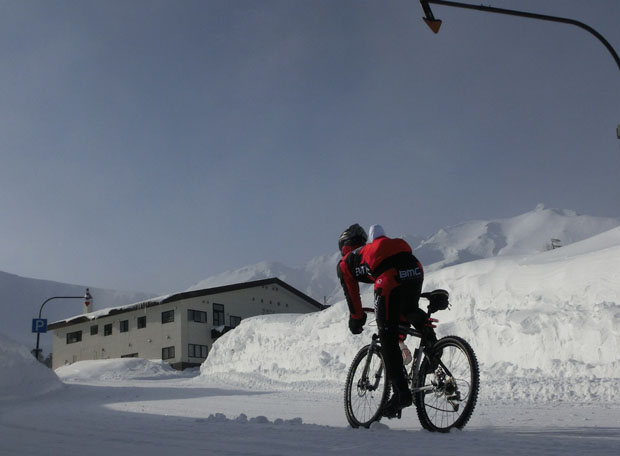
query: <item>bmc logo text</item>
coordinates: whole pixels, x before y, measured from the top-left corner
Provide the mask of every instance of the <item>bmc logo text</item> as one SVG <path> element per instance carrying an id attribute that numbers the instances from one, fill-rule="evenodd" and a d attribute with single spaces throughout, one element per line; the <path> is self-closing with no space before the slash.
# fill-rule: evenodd
<path id="1" fill-rule="evenodd" d="M 355 275 L 358 276 L 365 276 L 370 274 L 370 270 L 368 266 L 366 265 L 361 265 L 360 267 L 356 267 L 355 270 Z"/>
<path id="2" fill-rule="evenodd" d="M 417 277 L 421 275 L 421 273 L 420 268 L 414 268 L 412 269 L 404 270 L 400 270 L 399 273 L 399 278 L 402 279 L 407 279 Z"/>

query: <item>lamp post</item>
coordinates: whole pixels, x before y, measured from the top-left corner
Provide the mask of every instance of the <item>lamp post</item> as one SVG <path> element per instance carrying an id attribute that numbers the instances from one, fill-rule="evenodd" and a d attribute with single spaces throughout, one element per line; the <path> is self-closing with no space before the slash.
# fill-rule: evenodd
<path id="1" fill-rule="evenodd" d="M 41 320 L 41 316 L 43 308 L 47 302 L 56 299 L 83 299 L 84 301 L 85 308 L 89 308 L 92 303 L 93 299 L 89 291 L 88 287 L 84 296 L 58 296 L 49 298 L 42 303 L 39 310 L 38 319 Z M 36 347 L 34 351 L 35 358 L 40 361 L 40 350 L 39 346 L 40 342 L 40 333 L 41 332 L 37 331 Z"/>
<path id="2" fill-rule="evenodd" d="M 476 10 L 487 12 L 542 20 L 569 24 L 577 26 L 587 31 L 596 37 L 608 50 L 614 59 L 620 70 L 620 58 L 615 50 L 607 40 L 598 32 L 591 27 L 581 22 L 571 19 L 507 9 L 493 7 L 480 5 L 475 5 L 458 2 L 442 0 L 420 0 L 421 5 L 425 15 L 424 20 L 434 33 L 438 32 L 443 21 L 435 18 L 429 4 L 435 4 L 445 6 Z M 617 130 L 618 139 L 620 139 L 620 125 L 618 125 Z"/>

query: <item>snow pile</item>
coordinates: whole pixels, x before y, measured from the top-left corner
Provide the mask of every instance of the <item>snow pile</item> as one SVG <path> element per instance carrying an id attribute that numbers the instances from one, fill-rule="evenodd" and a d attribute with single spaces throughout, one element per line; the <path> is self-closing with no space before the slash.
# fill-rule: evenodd
<path id="1" fill-rule="evenodd" d="M 342 387 L 348 366 L 355 353 L 367 342 L 367 338 L 355 337 L 349 333 L 346 324 L 348 312 L 345 302 L 341 302 L 321 312 L 301 315 L 285 314 L 260 316 L 244 320 L 238 327 L 221 337 L 214 345 L 207 359 L 201 366 L 201 375 L 211 381 L 217 380 L 228 383 L 232 382 L 243 387 L 315 390 L 331 390 Z"/>
<path id="2" fill-rule="evenodd" d="M 522 369 L 537 369 L 546 375 L 565 376 L 589 375 L 599 377 L 613 377 L 620 376 L 617 348 L 620 342 L 620 270 L 617 266 L 620 255 L 620 228 L 616 228 L 586 241 L 552 251 L 530 256 L 518 256 L 487 259 L 455 266 L 430 274 L 426 281 L 426 288 L 448 288 L 455 308 L 443 317 L 443 327 L 476 341 L 477 351 L 488 365 L 498 365 L 507 362 Z M 598 250 L 589 250 L 596 245 Z"/>
<path id="3" fill-rule="evenodd" d="M 172 368 L 169 363 L 159 360 L 146 360 L 138 358 L 121 358 L 123 359 L 96 360 L 82 361 L 58 368 L 55 372 L 62 381 L 69 383 L 85 383 L 94 384 L 98 383 L 123 382 L 130 380 L 143 380 L 158 379 L 191 375 L 189 372 L 182 373 Z"/>
<path id="4" fill-rule="evenodd" d="M 617 266 L 620 255 L 620 227 L 564 248 L 531 255 L 505 256 L 466 263 L 428 274 L 424 289 L 445 288 L 451 291 L 452 310 L 436 314 L 440 320 L 439 335 L 457 334 L 468 340 L 474 348 L 481 364 L 483 383 L 482 397 L 493 399 L 561 400 L 612 400 L 618 397 L 620 373 L 617 348 L 620 344 L 620 270 Z M 201 375 L 205 380 L 233 381 L 252 388 L 279 388 L 341 389 L 349 365 L 358 349 L 368 341 L 374 328 L 368 324 L 362 337 L 348 334 L 346 304 L 341 302 L 322 312 L 300 316 L 287 315 L 265 316 L 246 320 L 236 329 L 218 340 L 201 369 Z M 365 292 L 362 300 L 367 306 L 372 304 L 372 292 Z"/>
<path id="5" fill-rule="evenodd" d="M 36 360 L 26 347 L 0 333 L 0 401 L 5 400 L 37 396 L 60 388 L 62 384 L 54 372 Z"/>
<path id="6" fill-rule="evenodd" d="M 620 254 L 620 227 L 560 249 L 534 255 L 506 257 L 482 260 L 444 269 L 429 275 L 426 286 L 430 288 L 450 288 L 454 310 L 444 316 L 442 331 L 454 332 L 472 341 L 489 377 L 495 380 L 490 384 L 496 397 L 527 398 L 534 394 L 534 398 L 574 400 L 578 398 L 593 400 L 612 400 L 619 394 L 620 362 L 616 351 L 620 341 L 620 270 L 617 265 Z"/>

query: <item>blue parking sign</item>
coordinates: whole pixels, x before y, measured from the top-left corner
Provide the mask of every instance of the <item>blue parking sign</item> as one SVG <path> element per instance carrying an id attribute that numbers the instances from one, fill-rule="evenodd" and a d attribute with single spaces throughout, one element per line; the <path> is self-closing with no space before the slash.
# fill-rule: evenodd
<path id="1" fill-rule="evenodd" d="M 35 333 L 46 333 L 47 331 L 47 319 L 33 319 L 32 322 L 32 332 Z"/>

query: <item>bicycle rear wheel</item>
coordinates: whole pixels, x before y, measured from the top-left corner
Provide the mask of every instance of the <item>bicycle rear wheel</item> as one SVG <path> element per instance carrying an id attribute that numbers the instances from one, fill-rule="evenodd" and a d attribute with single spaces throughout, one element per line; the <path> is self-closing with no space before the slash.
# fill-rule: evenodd
<path id="1" fill-rule="evenodd" d="M 378 344 L 370 351 L 370 345 L 364 347 L 357 353 L 351 365 L 346 379 L 344 401 L 346 417 L 351 426 L 355 428 L 360 426 L 368 428 L 373 422 L 381 418 L 380 409 L 387 399 L 389 392 L 389 383 L 386 378 L 385 366 Z"/>
<path id="2" fill-rule="evenodd" d="M 476 405 L 479 389 L 479 368 L 476 356 L 470 345 L 460 337 L 454 336 L 448 336 L 439 340 L 433 349 L 441 353 L 440 359 L 443 364 L 433 370 L 429 368 L 430 363 L 428 359 L 424 360 L 421 367 L 417 385 L 430 388 L 415 394 L 415 401 L 419 419 L 423 427 L 429 431 L 446 432 L 453 428 L 462 429 L 468 422 Z"/>

